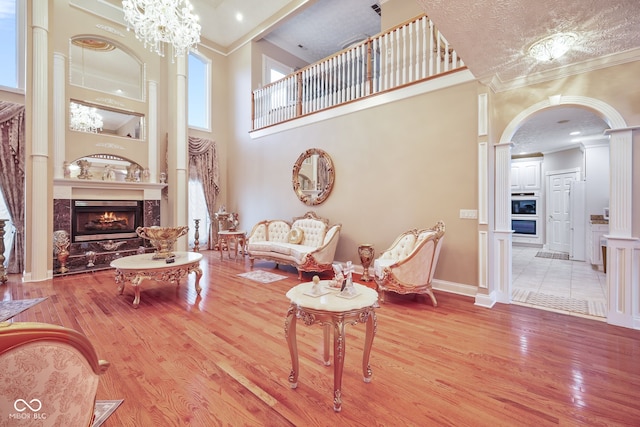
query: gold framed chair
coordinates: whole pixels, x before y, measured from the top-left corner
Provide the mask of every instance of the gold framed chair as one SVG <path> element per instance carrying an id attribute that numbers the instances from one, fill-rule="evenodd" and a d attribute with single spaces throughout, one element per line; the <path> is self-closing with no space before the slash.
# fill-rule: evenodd
<path id="1" fill-rule="evenodd" d="M 434 306 L 438 304 L 432 289 L 432 282 L 444 238 L 445 226 L 444 221 L 438 221 L 434 227 L 422 229 L 413 229 L 400 234 L 389 248 L 383 252 L 374 262 L 375 280 L 378 286 L 381 301 L 384 302 L 385 292 L 390 291 L 400 294 L 425 294 L 429 296 Z"/>
<path id="2" fill-rule="evenodd" d="M 51 324 L 31 322 L 0 323 L 0 412 L 4 418 L 0 421 L 0 425 L 7 420 L 11 426 L 52 426 L 56 425 L 79 426 L 91 426 L 93 422 L 97 388 L 99 376 L 108 369 L 109 363 L 103 360 L 99 360 L 93 347 L 86 336 L 75 330 Z"/>

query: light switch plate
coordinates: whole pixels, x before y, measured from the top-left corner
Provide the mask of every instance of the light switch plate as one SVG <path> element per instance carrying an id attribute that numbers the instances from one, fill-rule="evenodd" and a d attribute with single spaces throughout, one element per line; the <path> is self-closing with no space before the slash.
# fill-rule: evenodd
<path id="1" fill-rule="evenodd" d="M 474 209 L 460 209 L 460 218 L 463 219 L 477 219 L 478 215 L 478 211 Z"/>

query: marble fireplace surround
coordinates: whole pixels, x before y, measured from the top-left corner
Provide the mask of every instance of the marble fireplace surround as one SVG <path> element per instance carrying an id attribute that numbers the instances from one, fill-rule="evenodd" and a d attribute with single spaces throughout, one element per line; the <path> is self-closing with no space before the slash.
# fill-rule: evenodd
<path id="1" fill-rule="evenodd" d="M 163 190 L 167 184 L 139 182 L 120 182 L 93 180 L 69 179 L 54 179 L 53 230 L 66 230 L 71 237 L 72 217 L 72 200 L 76 199 L 89 200 L 130 200 L 143 201 L 143 207 L 142 220 L 143 226 L 161 225 L 160 219 L 160 203 Z M 69 272 L 65 274 L 97 270 L 108 268 L 111 261 L 118 257 L 135 254 L 141 246 L 150 249 L 148 241 L 138 238 L 127 239 L 109 239 L 85 242 L 72 242 L 69 247 L 70 256 L 67 261 Z M 52 252 L 54 276 L 61 275 L 59 262 Z M 87 267 L 88 261 L 87 252 L 96 252 L 96 260 L 93 267 Z"/>

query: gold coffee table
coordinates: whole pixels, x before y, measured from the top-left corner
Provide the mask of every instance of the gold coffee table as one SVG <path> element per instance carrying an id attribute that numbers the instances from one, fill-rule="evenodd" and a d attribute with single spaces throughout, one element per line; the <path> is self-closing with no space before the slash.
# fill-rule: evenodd
<path id="1" fill-rule="evenodd" d="M 289 290 L 286 295 L 291 302 L 285 321 L 285 334 L 290 352 L 292 363 L 292 368 L 288 379 L 291 387 L 296 389 L 298 380 L 299 368 L 296 334 L 296 325 L 298 316 L 307 325 L 318 323 L 323 326 L 324 342 L 324 364 L 330 366 L 329 342 L 332 326 L 334 330 L 334 339 L 333 343 L 334 351 L 333 359 L 334 369 L 334 395 L 333 399 L 334 411 L 339 412 L 342 404 L 341 393 L 342 377 L 346 344 L 345 339 L 345 324 L 366 323 L 366 334 L 362 361 L 363 379 L 366 383 L 371 382 L 372 372 L 369 363 L 369 359 L 377 325 L 375 310 L 377 306 L 378 295 L 375 290 L 359 284 L 353 284 L 359 294 L 351 299 L 339 297 L 337 289 L 321 296 L 309 296 L 313 282 L 306 282 L 298 285 Z M 323 279 L 321 285 L 328 288 L 328 281 Z"/>
<path id="2" fill-rule="evenodd" d="M 165 259 L 152 259 L 153 253 L 128 256 L 113 260 L 110 265 L 116 269 L 115 281 L 118 286 L 118 291 L 121 296 L 124 290 L 125 282 L 129 282 L 134 288 L 135 296 L 133 302 L 134 309 L 138 307 L 140 300 L 140 286 L 144 280 L 168 281 L 173 284 L 179 285 L 179 280 L 193 272 L 196 274 L 195 289 L 199 296 L 201 289 L 199 282 L 202 275 L 202 271 L 199 266 L 200 261 L 203 257 L 202 253 L 190 252 L 174 252 L 175 256 L 173 263 L 166 263 Z"/>

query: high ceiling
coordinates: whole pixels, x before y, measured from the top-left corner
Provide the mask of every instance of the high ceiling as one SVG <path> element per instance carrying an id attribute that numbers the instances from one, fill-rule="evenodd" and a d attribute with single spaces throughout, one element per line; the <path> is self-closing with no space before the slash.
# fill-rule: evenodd
<path id="1" fill-rule="evenodd" d="M 419 7 L 427 13 L 477 78 L 497 91 L 558 78 L 609 65 L 640 59 L 640 5 L 638 0 L 496 0 L 490 1 L 468 0 L 415 0 Z M 384 8 L 384 0 L 191 0 L 202 25 L 203 42 L 227 54 L 246 41 L 264 38 L 308 62 L 313 62 L 339 50 L 354 41 L 379 32 L 379 17 L 370 6 L 378 3 Z M 551 113 L 539 114 L 523 126 L 513 138 L 516 145 L 532 146 L 534 141 L 547 140 L 558 141 L 550 151 L 561 142 L 576 144 L 568 137 L 556 132 L 562 127 L 570 128 L 572 123 L 581 129 L 583 141 L 590 141 L 609 126 L 588 110 L 563 108 Z M 527 49 L 533 42 L 556 32 L 574 32 L 579 36 L 578 44 L 559 60 L 543 63 L 536 62 L 527 55 Z M 122 3 L 117 0 L 106 0 L 116 6 Z M 243 14 L 242 22 L 235 19 L 238 13 Z"/>

